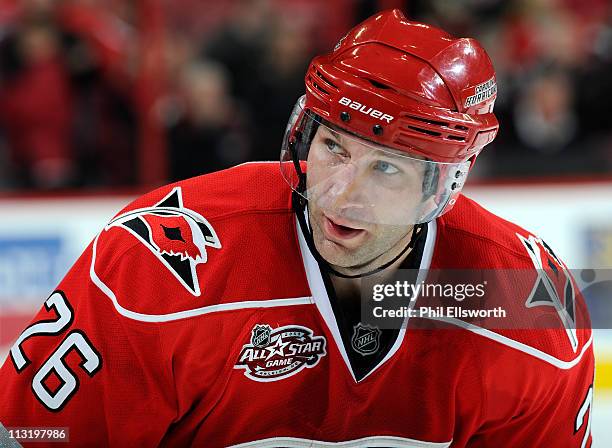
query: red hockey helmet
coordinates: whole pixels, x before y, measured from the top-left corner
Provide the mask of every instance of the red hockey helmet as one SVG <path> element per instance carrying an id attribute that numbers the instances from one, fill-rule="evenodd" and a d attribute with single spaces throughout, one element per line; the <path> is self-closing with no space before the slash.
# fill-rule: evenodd
<path id="1" fill-rule="evenodd" d="M 403 222 L 422 223 L 435 218 L 450 209 L 462 187 L 471 164 L 482 148 L 493 140 L 498 130 L 498 121 L 492 112 L 497 90 L 494 68 L 488 56 L 477 40 L 466 38 L 454 38 L 445 32 L 432 26 L 407 20 L 399 9 L 380 13 L 368 19 L 347 33 L 330 53 L 313 59 L 305 76 L 306 94 L 298 102 L 289 121 L 281 156 L 283 173 L 294 189 L 308 199 L 321 195 L 324 190 L 342 193 L 342 188 L 331 188 L 330 184 L 299 186 L 298 160 L 307 161 L 317 128 L 325 127 L 343 142 L 337 141 L 339 146 L 358 143 L 371 148 L 368 161 L 376 154 L 402 158 L 417 166 L 422 178 L 422 201 L 413 205 L 414 216 L 398 218 Z M 325 164 L 340 166 L 350 161 L 344 153 L 341 160 L 326 160 Z M 374 209 L 381 198 L 370 198 L 368 205 Z M 381 187 L 380 179 L 373 179 L 372 184 Z M 397 170 L 384 170 L 388 174 L 397 174 Z M 328 171 L 327 178 L 334 177 L 333 171 Z"/>

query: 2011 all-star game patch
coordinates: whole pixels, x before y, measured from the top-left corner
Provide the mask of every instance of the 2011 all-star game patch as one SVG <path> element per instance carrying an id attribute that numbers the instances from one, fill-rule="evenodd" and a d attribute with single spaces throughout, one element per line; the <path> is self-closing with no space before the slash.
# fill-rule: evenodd
<path id="1" fill-rule="evenodd" d="M 326 340 L 324 336 L 315 336 L 311 329 L 297 325 L 284 326 L 274 329 L 268 324 L 258 324 L 252 329 L 250 343 L 244 344 L 234 368 L 243 369 L 246 377 L 256 381 L 263 382 L 277 381 L 296 374 L 305 368 L 312 368 L 316 366 L 321 358 L 326 355 Z"/>

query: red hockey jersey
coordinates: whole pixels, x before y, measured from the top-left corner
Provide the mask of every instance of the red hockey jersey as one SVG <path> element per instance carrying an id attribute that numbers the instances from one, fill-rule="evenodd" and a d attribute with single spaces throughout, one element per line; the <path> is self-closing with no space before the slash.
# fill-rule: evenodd
<path id="1" fill-rule="evenodd" d="M 308 249 L 291 206 L 291 192 L 276 164 L 252 163 L 170 185 L 139 198 L 108 223 L 83 254 L 14 345 L 0 372 L 0 422 L 7 428 L 67 428 L 70 446 L 269 447 L 473 447 L 526 446 L 583 447 L 591 445 L 590 424 L 594 364 L 591 330 L 578 327 L 570 333 L 548 329 L 485 329 L 457 318 L 440 319 L 438 328 L 423 328 L 418 318 L 407 318 L 387 356 L 363 378 L 357 381 L 347 357 L 317 262 Z M 535 276 L 537 255 L 548 249 L 537 237 L 489 213 L 463 196 L 452 211 L 429 224 L 420 267 L 423 273 L 430 269 L 532 269 Z M 503 298 L 527 314 L 536 311 L 516 292 Z M 585 321 L 587 314 L 583 301 L 577 296 L 573 317 Z"/>

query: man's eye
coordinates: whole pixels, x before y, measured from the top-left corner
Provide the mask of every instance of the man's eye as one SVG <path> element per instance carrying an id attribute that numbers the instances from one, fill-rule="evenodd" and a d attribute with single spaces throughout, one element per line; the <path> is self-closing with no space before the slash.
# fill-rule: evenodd
<path id="1" fill-rule="evenodd" d="M 346 154 L 345 152 L 339 144 L 335 141 L 331 139 L 325 139 L 324 143 L 329 151 L 337 155 L 343 156 Z"/>
<path id="2" fill-rule="evenodd" d="M 374 169 L 380 171 L 385 174 L 394 174 L 399 172 L 400 170 L 392 164 L 389 163 L 385 161 L 377 161 L 374 165 Z"/>

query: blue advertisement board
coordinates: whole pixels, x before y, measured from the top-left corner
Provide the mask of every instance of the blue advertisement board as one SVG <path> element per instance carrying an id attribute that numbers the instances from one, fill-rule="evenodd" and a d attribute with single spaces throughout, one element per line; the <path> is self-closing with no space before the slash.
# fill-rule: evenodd
<path id="1" fill-rule="evenodd" d="M 11 305 L 17 300 L 36 300 L 40 303 L 45 300 L 65 274 L 69 267 L 65 252 L 65 243 L 64 238 L 57 236 L 38 236 L 14 238 L 0 237 L 0 305 Z"/>

